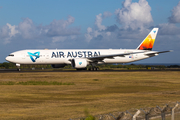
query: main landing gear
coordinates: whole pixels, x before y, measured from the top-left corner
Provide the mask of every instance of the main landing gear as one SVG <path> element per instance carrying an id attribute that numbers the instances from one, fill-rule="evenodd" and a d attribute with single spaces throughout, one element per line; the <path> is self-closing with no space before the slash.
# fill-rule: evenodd
<path id="1" fill-rule="evenodd" d="M 90 67 L 87 69 L 90 71 L 98 71 L 100 69 L 97 67 L 92 67 L 94 66 Z"/>
<path id="2" fill-rule="evenodd" d="M 92 71 L 98 71 L 100 69 L 97 67 L 90 67 L 88 68 L 80 68 L 75 70 L 80 71 L 87 70 Z"/>
<path id="3" fill-rule="evenodd" d="M 90 63 L 88 70 L 91 71 L 98 71 L 99 69 L 99 67 L 96 67 L 96 66 L 98 62 L 92 62 L 94 63 Z"/>

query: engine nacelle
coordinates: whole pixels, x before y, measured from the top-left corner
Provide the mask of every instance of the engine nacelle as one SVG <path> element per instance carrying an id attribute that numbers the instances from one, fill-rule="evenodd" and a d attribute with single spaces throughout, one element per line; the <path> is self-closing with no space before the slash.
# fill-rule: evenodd
<path id="1" fill-rule="evenodd" d="M 62 68 L 66 66 L 66 64 L 52 64 L 51 66 L 54 68 Z"/>
<path id="2" fill-rule="evenodd" d="M 71 64 L 72 67 L 75 68 L 79 69 L 80 68 L 86 68 L 87 66 L 87 60 L 85 59 L 72 59 Z"/>

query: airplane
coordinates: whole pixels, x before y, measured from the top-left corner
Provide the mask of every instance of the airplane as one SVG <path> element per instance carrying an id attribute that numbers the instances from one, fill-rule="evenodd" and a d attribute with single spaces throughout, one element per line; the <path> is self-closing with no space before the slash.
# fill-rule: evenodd
<path id="1" fill-rule="evenodd" d="M 158 28 L 153 28 L 152 30 L 136 49 L 34 49 L 22 50 L 14 52 L 9 54 L 5 59 L 10 62 L 15 63 L 18 69 L 16 70 L 20 71 L 20 65 L 23 64 L 50 64 L 54 68 L 62 68 L 66 66 L 67 65 L 71 64 L 72 67 L 78 70 L 86 70 L 88 66 L 92 66 L 87 70 L 99 70 L 99 68 L 95 66 L 99 65 L 97 64 L 116 63 L 127 63 L 136 61 L 149 58 L 155 56 L 159 55 L 161 53 L 171 52 L 171 50 L 165 51 L 152 51 L 156 36 L 158 32 Z"/>

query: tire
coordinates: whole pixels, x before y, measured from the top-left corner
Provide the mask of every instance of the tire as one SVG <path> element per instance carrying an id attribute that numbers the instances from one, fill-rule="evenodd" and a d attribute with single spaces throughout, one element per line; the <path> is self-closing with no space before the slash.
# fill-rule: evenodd
<path id="1" fill-rule="evenodd" d="M 95 68 L 91 67 L 91 71 L 94 71 L 94 69 Z"/>
<path id="2" fill-rule="evenodd" d="M 93 71 L 97 71 L 97 68 L 96 67 L 92 68 L 95 70 Z"/>

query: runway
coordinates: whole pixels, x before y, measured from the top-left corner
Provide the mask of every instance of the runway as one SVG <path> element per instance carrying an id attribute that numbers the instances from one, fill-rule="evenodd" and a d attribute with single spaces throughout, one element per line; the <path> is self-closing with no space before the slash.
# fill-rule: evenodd
<path id="1" fill-rule="evenodd" d="M 147 72 L 147 71 L 151 72 L 152 71 L 180 71 L 180 69 L 149 69 L 151 70 L 147 69 L 141 69 L 123 70 L 125 69 L 121 70 L 107 69 L 95 71 L 82 70 L 64 69 L 43 69 L 45 70 L 39 69 L 34 70 L 30 69 L 21 69 L 21 71 L 17 71 L 17 69 L 0 69 L 0 73 L 16 73 L 31 72 L 136 72 L 143 71 L 141 72 L 145 71 Z"/>

